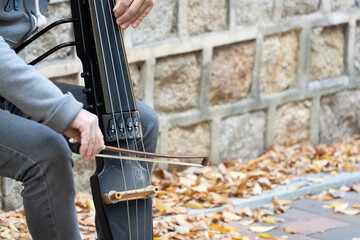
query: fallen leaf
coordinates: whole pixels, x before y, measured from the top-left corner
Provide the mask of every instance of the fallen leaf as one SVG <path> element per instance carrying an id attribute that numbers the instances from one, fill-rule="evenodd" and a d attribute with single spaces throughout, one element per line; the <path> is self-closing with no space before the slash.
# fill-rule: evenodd
<path id="1" fill-rule="evenodd" d="M 360 184 L 358 183 L 354 183 L 351 187 L 352 190 L 358 192 L 360 192 Z"/>
<path id="2" fill-rule="evenodd" d="M 352 207 L 356 209 L 360 209 L 360 204 L 354 204 Z"/>
<path id="3" fill-rule="evenodd" d="M 266 234 L 259 234 L 256 236 L 264 239 L 277 240 L 283 240 L 283 238 L 275 236 L 273 236 Z"/>
<path id="4" fill-rule="evenodd" d="M 356 215 L 360 213 L 359 210 L 355 209 L 342 209 L 335 211 L 346 215 Z"/>
<path id="5" fill-rule="evenodd" d="M 253 232 L 260 233 L 267 232 L 272 230 L 277 226 L 251 226 L 253 227 L 249 227 L 249 230 Z"/>
<path id="6" fill-rule="evenodd" d="M 325 181 L 327 179 L 321 178 L 312 178 L 310 177 L 306 179 L 309 181 L 315 183 L 321 183 Z"/>
<path id="7" fill-rule="evenodd" d="M 350 165 L 346 165 L 341 168 L 345 171 L 349 172 L 358 171 L 359 170 L 356 166 Z"/>
<path id="8" fill-rule="evenodd" d="M 227 231 L 223 226 L 212 224 L 211 226 L 210 224 L 210 229 L 216 231 L 223 232 L 221 233 L 226 233 Z"/>
<path id="9" fill-rule="evenodd" d="M 295 234 L 296 232 L 292 229 L 289 227 L 284 226 L 283 229 L 284 231 L 291 234 Z"/>
<path id="10" fill-rule="evenodd" d="M 242 217 L 241 217 L 238 215 L 237 215 L 234 213 L 228 211 L 224 211 L 226 212 L 223 212 L 222 216 L 225 222 L 230 222 L 237 221 L 242 219 Z"/>
<path id="11" fill-rule="evenodd" d="M 193 201 L 186 203 L 184 206 L 193 208 L 198 209 L 202 209 L 204 208 L 203 205 L 197 202 Z"/>

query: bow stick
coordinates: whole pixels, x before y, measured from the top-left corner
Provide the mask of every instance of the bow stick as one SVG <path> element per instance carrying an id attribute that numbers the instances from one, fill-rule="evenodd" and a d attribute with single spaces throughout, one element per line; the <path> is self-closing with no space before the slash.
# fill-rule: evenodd
<path id="1" fill-rule="evenodd" d="M 175 155 L 163 154 L 144 152 L 139 151 L 120 148 L 109 146 L 104 145 L 103 151 L 104 150 L 126 154 L 131 154 L 140 156 L 144 157 L 122 156 L 113 155 L 105 154 L 98 154 L 94 156 L 98 157 L 129 160 L 137 161 L 152 162 L 169 164 L 178 165 L 188 166 L 203 167 L 209 165 L 209 160 L 208 162 L 209 157 L 205 155 Z M 202 162 L 200 164 L 194 163 L 185 162 L 181 162 L 165 160 L 160 160 L 157 158 L 178 159 L 202 159 Z M 69 140 L 70 143 L 75 144 L 79 142 L 75 139 L 71 138 Z M 144 158 L 146 157 L 154 157 L 152 158 Z"/>

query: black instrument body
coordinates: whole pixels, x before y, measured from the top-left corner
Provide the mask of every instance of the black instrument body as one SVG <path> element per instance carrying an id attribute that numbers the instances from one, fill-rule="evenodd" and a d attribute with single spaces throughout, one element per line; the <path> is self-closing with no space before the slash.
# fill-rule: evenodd
<path id="1" fill-rule="evenodd" d="M 71 0 L 71 5 L 74 22 L 74 29 L 77 53 L 83 64 L 83 75 L 85 82 L 84 92 L 87 96 L 87 104 L 86 109 L 97 115 L 105 138 L 105 144 L 113 146 L 137 150 L 142 135 L 140 121 L 130 76 L 121 32 L 114 20 L 112 11 L 114 0 Z M 103 203 L 103 195 L 113 190 L 118 191 L 125 191 L 142 189 L 150 185 L 150 171 L 147 165 L 136 161 L 96 158 L 96 171 L 90 180 L 94 202 L 103 237 L 107 240 L 134 239 L 152 239 L 152 199 L 126 201 L 108 205 Z M 116 154 L 109 152 L 104 152 L 108 154 Z"/>

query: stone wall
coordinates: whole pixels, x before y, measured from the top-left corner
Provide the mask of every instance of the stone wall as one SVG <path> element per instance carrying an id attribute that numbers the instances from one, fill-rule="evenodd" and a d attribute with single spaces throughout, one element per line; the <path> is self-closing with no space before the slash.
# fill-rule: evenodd
<path id="1" fill-rule="evenodd" d="M 239 157 L 246 160 L 256 157 L 273 143 L 290 144 L 309 138 L 316 144 L 335 141 L 340 137 L 359 133 L 360 69 L 360 1 L 355 0 L 184 0 L 157 0 L 154 9 L 138 28 L 125 31 L 127 51 L 137 96 L 155 109 L 159 113 L 161 128 L 159 143 L 159 153 L 182 153 L 209 154 L 213 164 Z M 52 80 L 80 83 L 81 64 L 77 59 L 73 49 L 65 49 L 38 66 L 39 71 Z M 72 37 L 71 24 L 57 28 L 56 34 L 49 34 L 21 55 L 28 61 L 45 49 Z M 94 168 L 92 164 L 85 164 L 78 160 L 75 167 L 77 189 L 88 190 L 87 178 Z M 52 20 L 70 15 L 67 0 L 53 0 L 47 18 Z M 1 184 L 3 196 L 10 193 L 11 181 L 3 179 Z"/>

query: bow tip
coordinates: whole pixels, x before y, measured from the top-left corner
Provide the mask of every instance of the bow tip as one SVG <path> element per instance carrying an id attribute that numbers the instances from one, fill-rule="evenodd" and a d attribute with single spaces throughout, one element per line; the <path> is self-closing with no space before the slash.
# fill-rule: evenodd
<path id="1" fill-rule="evenodd" d="M 205 157 L 204 157 L 202 162 L 201 165 L 204 166 L 204 167 L 209 165 L 209 157 L 207 156 Z"/>

